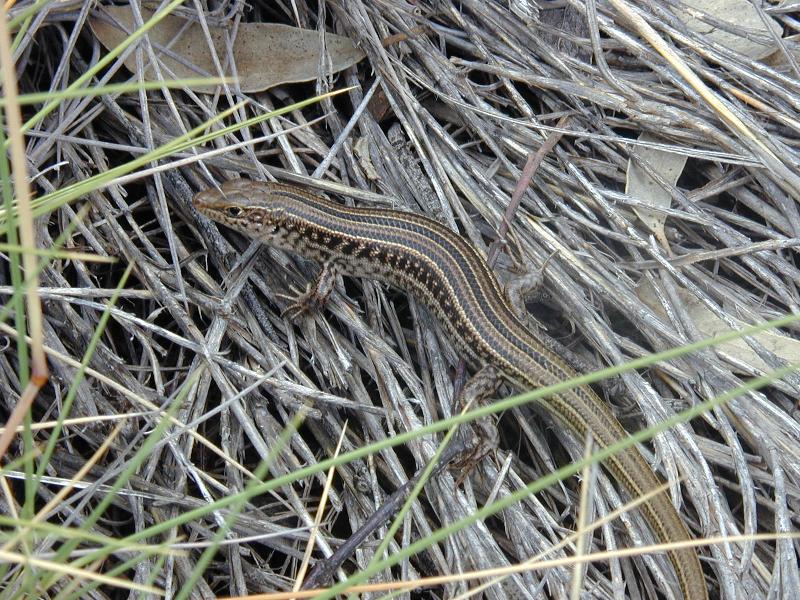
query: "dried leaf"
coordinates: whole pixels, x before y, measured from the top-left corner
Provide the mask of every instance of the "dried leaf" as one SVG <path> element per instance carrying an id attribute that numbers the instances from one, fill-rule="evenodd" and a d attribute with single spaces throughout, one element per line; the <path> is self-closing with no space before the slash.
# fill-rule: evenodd
<path id="1" fill-rule="evenodd" d="M 318 75 L 320 50 L 320 39 L 317 31 L 301 29 L 281 24 L 241 23 L 233 44 L 233 55 L 241 90 L 246 93 L 259 92 L 280 84 L 302 82 L 316 79 Z M 177 78 L 218 76 L 206 36 L 198 23 L 169 15 L 149 32 L 150 41 L 161 64 Z M 129 6 L 110 6 L 102 8 L 119 26 L 110 23 L 108 18 L 91 18 L 90 24 L 95 35 L 105 48 L 114 48 L 134 29 L 132 12 Z M 326 66 L 329 75 L 351 66 L 365 57 L 364 52 L 354 46 L 349 38 L 325 33 L 325 45 L 330 61 Z M 222 28 L 211 28 L 211 38 L 221 63 L 225 66 L 227 53 L 225 44 L 226 34 Z M 131 55 L 124 63 L 131 72 L 136 72 L 135 56 Z M 217 88 L 211 86 L 200 86 L 193 89 L 200 92 L 211 93 Z M 152 67 L 148 67 L 144 75 L 145 80 L 154 78 Z M 142 13 L 146 21 L 153 12 L 143 8 Z M 230 69 L 225 75 L 232 78 Z"/>
<path id="2" fill-rule="evenodd" d="M 626 189 L 626 194 L 650 206 L 657 207 L 669 208 L 671 204 L 671 195 L 635 161 L 629 159 L 627 168 Z M 659 174 L 661 178 L 671 185 L 675 184 L 683 171 L 687 159 L 685 155 L 674 153 L 637 145 L 631 154 L 648 164 L 653 171 Z M 660 241 L 666 249 L 668 245 L 664 233 L 664 224 L 666 216 L 662 212 L 649 210 L 642 208 L 633 208 L 637 215 Z M 644 142 L 667 143 L 662 139 L 645 132 L 640 135 L 639 140 Z"/>
<path id="3" fill-rule="evenodd" d="M 794 34 L 796 35 L 786 36 L 782 40 L 786 53 L 780 47 L 771 54 L 762 60 L 764 63 L 783 73 L 796 73 L 795 67 L 800 61 L 800 34 Z M 786 56 L 790 55 L 791 59 Z M 794 64 L 790 63 L 794 60 Z"/>
<path id="4" fill-rule="evenodd" d="M 767 26 L 750 0 L 682 0 L 685 9 L 675 7 L 674 12 L 692 31 L 703 34 L 723 46 L 757 60 L 769 55 L 776 49 L 773 43 L 762 43 L 756 39 L 770 36 Z M 728 23 L 737 30 L 742 30 L 747 36 L 729 32 L 702 21 L 694 15 L 702 14 L 692 9 L 698 9 L 717 19 Z M 781 26 L 769 16 L 767 22 L 769 27 L 780 38 L 782 30 Z"/>
<path id="5" fill-rule="evenodd" d="M 711 337 L 731 332 L 730 326 L 712 312 L 698 299 L 688 291 L 679 288 L 678 293 L 680 299 L 684 304 L 684 308 L 692 319 L 699 332 L 706 337 Z M 781 334 L 770 331 L 765 331 L 752 336 L 769 351 L 789 362 L 796 361 L 800 353 L 800 342 Z M 741 338 L 718 345 L 720 350 L 755 368 L 767 371 L 772 369 Z M 667 321 L 667 316 L 652 287 L 649 282 L 645 282 L 637 287 L 637 296 L 663 319 Z M 736 330 L 741 329 L 749 324 L 737 320 Z"/>

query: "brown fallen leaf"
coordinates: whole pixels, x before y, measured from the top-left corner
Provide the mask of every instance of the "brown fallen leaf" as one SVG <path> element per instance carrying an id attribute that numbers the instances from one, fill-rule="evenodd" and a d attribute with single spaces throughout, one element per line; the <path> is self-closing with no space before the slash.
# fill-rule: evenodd
<path id="1" fill-rule="evenodd" d="M 780 37 L 782 29 L 780 24 L 770 16 L 764 21 L 756 6 L 749 0 L 683 0 L 682 5 L 673 9 L 677 17 L 682 20 L 690 30 L 704 35 L 721 45 L 755 59 L 765 58 L 775 50 L 775 45 L 770 40 L 768 27 L 776 36 Z M 735 33 L 703 21 L 699 18 L 700 10 L 721 21 L 726 22 L 735 28 Z"/>
<path id="2" fill-rule="evenodd" d="M 656 208 L 670 208 L 672 201 L 672 197 L 650 174 L 635 161 L 629 159 L 626 177 L 626 194 L 639 200 L 648 206 Z M 687 159 L 685 155 L 668 152 L 645 146 L 636 146 L 632 153 L 648 164 L 668 184 L 675 185 L 683 170 Z M 657 238 L 665 249 L 669 249 L 669 244 L 664 233 L 665 216 L 663 212 L 641 208 L 633 208 L 637 215 Z M 639 141 L 663 143 L 668 143 L 667 141 L 644 131 L 639 137 Z"/>
<path id="3" fill-rule="evenodd" d="M 320 39 L 317 31 L 301 29 L 281 24 L 253 23 L 240 23 L 233 45 L 233 55 L 241 91 L 245 93 L 259 92 L 278 85 L 314 80 L 319 73 Z M 157 24 L 148 34 L 161 65 L 176 78 L 190 78 L 219 75 L 214 65 L 208 40 L 199 24 L 171 14 Z M 129 6 L 107 6 L 102 9 L 106 16 L 91 17 L 90 25 L 95 35 L 104 47 L 110 49 L 122 42 L 134 29 L 132 11 Z M 325 47 L 330 59 L 326 66 L 329 75 L 359 62 L 365 55 L 348 37 L 325 33 Z M 226 32 L 222 27 L 210 28 L 211 39 L 221 64 L 226 65 Z M 125 66 L 133 72 L 137 71 L 135 56 L 131 55 L 125 61 Z M 192 88 L 199 92 L 214 93 L 216 86 L 198 86 Z M 144 75 L 145 81 L 154 77 L 153 67 L 148 67 Z M 142 14 L 145 22 L 154 12 L 142 8 Z M 234 71 L 229 67 L 223 75 L 231 77 Z"/>
<path id="4" fill-rule="evenodd" d="M 705 337 L 712 337 L 730 332 L 731 328 L 695 296 L 685 289 L 679 289 L 678 293 L 686 311 L 692 319 L 697 330 Z M 779 357 L 789 362 L 796 361 L 800 353 L 800 342 L 778 332 L 766 331 L 752 335 L 765 348 Z M 735 339 L 719 345 L 719 349 L 740 361 L 766 372 L 772 368 L 760 358 L 743 339 Z M 666 321 L 668 317 L 651 284 L 644 280 L 636 289 L 637 296 L 659 316 Z M 736 330 L 744 328 L 749 324 L 736 319 Z"/>
<path id="5" fill-rule="evenodd" d="M 797 73 L 795 66 L 800 60 L 800 34 L 795 34 L 782 38 L 782 42 L 786 53 L 781 48 L 777 49 L 770 55 L 763 59 L 764 63 L 776 69 L 782 73 Z"/>

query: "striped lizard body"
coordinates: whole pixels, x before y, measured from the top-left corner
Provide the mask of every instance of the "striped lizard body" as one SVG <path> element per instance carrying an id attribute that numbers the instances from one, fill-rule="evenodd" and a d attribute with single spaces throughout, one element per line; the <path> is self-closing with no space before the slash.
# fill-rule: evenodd
<path id="1" fill-rule="evenodd" d="M 332 285 L 332 273 L 383 280 L 414 295 L 438 317 L 458 349 L 474 364 L 494 368 L 511 383 L 522 390 L 554 384 L 575 377 L 576 373 L 554 349 L 557 344 L 539 333 L 533 335 L 514 314 L 487 263 L 465 239 L 429 218 L 401 211 L 346 207 L 293 186 L 239 179 L 228 181 L 219 189 L 210 189 L 195 195 L 194 204 L 201 213 L 249 237 L 322 263 L 324 268 L 317 284 Z M 582 440 L 589 433 L 597 444 L 604 448 L 628 436 L 607 405 L 586 385 L 550 396 L 543 404 Z M 641 496 L 662 484 L 637 449 L 630 447 L 609 457 L 603 464 L 633 497 Z M 659 540 L 666 543 L 690 540 L 691 536 L 666 492 L 661 492 L 642 504 L 643 514 Z M 698 556 L 692 548 L 670 549 L 668 553 L 686 600 L 707 600 L 708 594 Z"/>

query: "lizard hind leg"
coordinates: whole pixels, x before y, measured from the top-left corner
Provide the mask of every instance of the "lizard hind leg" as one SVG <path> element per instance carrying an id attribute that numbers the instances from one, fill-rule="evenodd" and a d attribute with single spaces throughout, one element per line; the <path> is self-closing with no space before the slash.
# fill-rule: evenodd
<path id="1" fill-rule="evenodd" d="M 497 449 L 499 437 L 494 423 L 491 417 L 484 417 L 473 422 L 459 434 L 460 442 L 464 449 L 459 457 L 455 460 L 454 468 L 462 470 L 458 480 L 459 485 L 471 469 L 486 456 Z M 485 366 L 473 375 L 467 382 L 457 396 L 457 403 L 461 405 L 461 410 L 465 411 L 494 395 L 504 380 L 497 369 L 491 366 Z"/>

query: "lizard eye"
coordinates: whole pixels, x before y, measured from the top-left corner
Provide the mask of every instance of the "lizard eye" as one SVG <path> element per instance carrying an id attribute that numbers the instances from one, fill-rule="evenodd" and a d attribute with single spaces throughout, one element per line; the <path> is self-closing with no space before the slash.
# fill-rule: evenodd
<path id="1" fill-rule="evenodd" d="M 233 218 L 237 218 L 242 215 L 242 210 L 240 207 L 230 206 L 225 209 L 226 215 Z"/>

